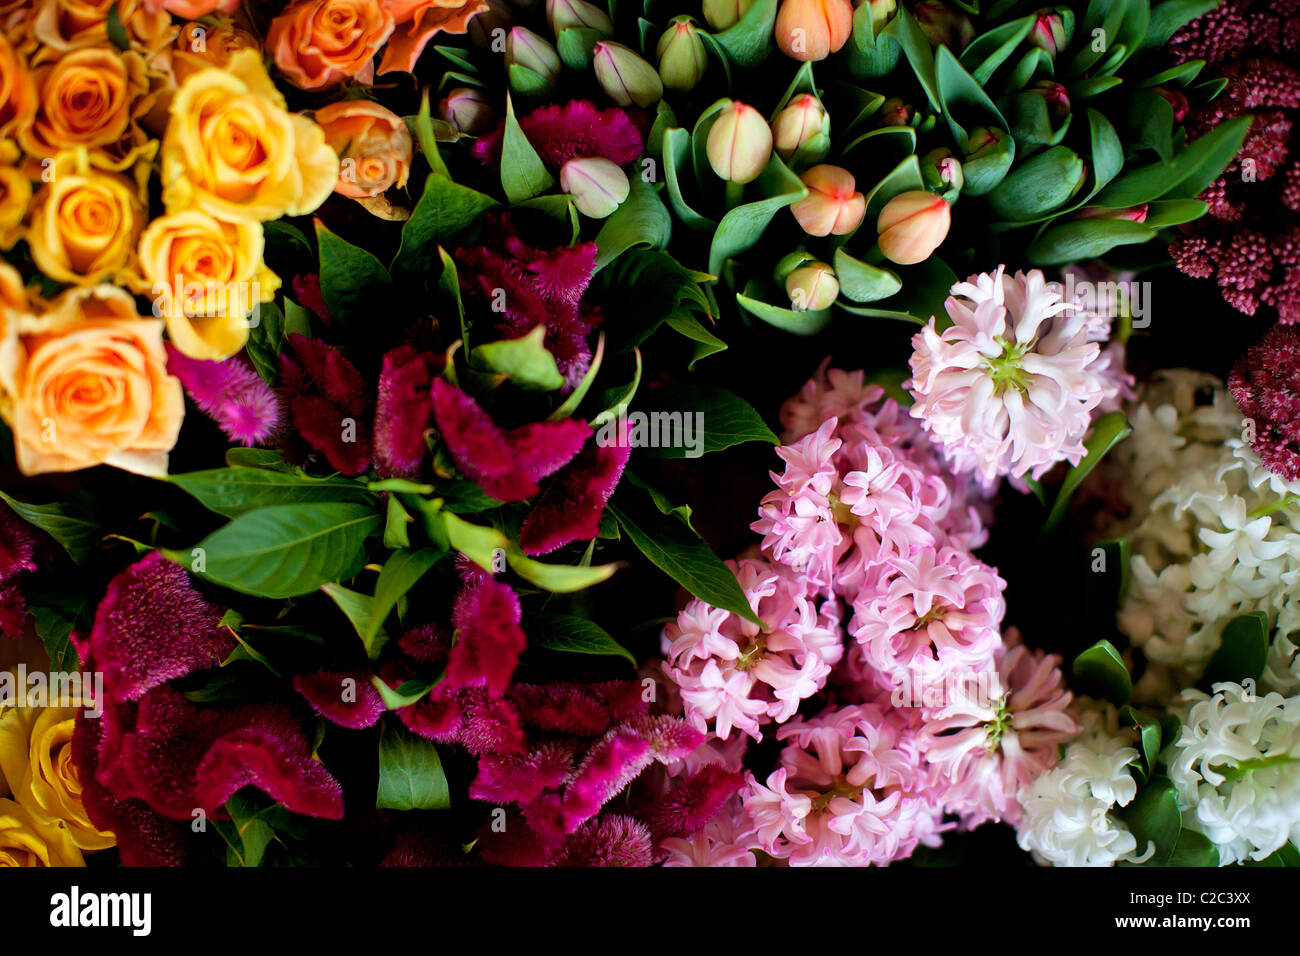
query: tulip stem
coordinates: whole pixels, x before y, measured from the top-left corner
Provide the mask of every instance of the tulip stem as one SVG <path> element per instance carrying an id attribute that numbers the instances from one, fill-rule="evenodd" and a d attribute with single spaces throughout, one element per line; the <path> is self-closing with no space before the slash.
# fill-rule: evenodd
<path id="1" fill-rule="evenodd" d="M 743 198 L 744 188 L 744 184 L 728 180 L 725 189 L 725 201 L 727 212 L 741 204 Z"/>

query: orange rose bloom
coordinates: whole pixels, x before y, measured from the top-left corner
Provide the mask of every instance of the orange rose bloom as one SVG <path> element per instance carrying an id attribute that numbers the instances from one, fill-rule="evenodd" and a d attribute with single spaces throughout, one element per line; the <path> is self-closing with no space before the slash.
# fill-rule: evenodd
<path id="1" fill-rule="evenodd" d="M 439 32 L 458 34 L 467 33 L 470 19 L 490 8 L 486 0 L 380 0 L 380 4 L 393 17 L 396 27 L 388 44 L 378 72 L 382 74 L 395 71 L 411 72 L 425 46 Z"/>
<path id="2" fill-rule="evenodd" d="M 842 48 L 851 34 L 853 23 L 853 6 L 850 0 L 782 0 L 775 27 L 775 35 L 779 48 L 790 57 L 803 61 L 815 61 L 823 59 Z"/>
<path id="3" fill-rule="evenodd" d="M 227 66 L 235 53 L 245 48 L 260 52 L 260 45 L 256 37 L 243 26 L 227 18 L 218 18 L 215 23 L 187 23 L 181 29 L 170 53 L 172 79 L 177 86 L 194 73 L 206 68 Z"/>
<path id="4" fill-rule="evenodd" d="M 18 467 L 26 475 L 74 470 L 104 464 L 152 476 L 166 475 L 168 453 L 176 442 L 185 410 L 181 382 L 167 373 L 162 320 L 141 317 L 130 294 L 112 285 L 63 292 L 44 315 L 18 314 L 13 320 L 13 346 L 0 350 L 0 388 L 11 398 L 9 413 Z"/>
<path id="5" fill-rule="evenodd" d="M 324 131 L 327 143 L 340 155 L 340 175 L 335 191 L 345 196 L 358 199 L 378 196 L 392 186 L 405 187 L 413 154 L 412 138 L 403 119 L 377 103 L 367 100 L 349 100 L 331 104 L 317 111 L 314 118 Z"/>
<path id="6" fill-rule="evenodd" d="M 20 168 L 9 166 L 0 166 L 0 250 L 10 250 L 24 234 L 23 223 L 26 216 L 32 195 L 32 185 L 26 174 Z"/>
<path id="7" fill-rule="evenodd" d="M 36 0 L 29 28 L 33 38 L 53 51 L 64 51 L 109 43 L 107 26 L 109 10 L 116 4 L 119 18 L 133 46 L 147 52 L 154 52 L 171 42 L 175 29 L 170 15 L 166 11 L 148 9 L 143 0 Z"/>
<path id="8" fill-rule="evenodd" d="M 31 122 L 18 128 L 20 146 L 31 156 L 45 157 L 71 147 L 83 146 L 90 150 L 91 164 L 116 171 L 125 170 L 141 158 L 151 158 L 158 147 L 137 124 L 137 118 L 147 111 L 152 100 L 144 58 L 138 53 L 100 47 L 88 47 L 68 52 L 55 61 L 46 62 L 30 71 L 37 93 L 38 110 Z"/>
<path id="9" fill-rule="evenodd" d="M 306 90 L 321 90 L 352 79 L 368 84 L 373 81 L 374 71 L 373 58 L 395 28 L 392 13 L 372 0 L 301 0 L 273 19 L 267 35 L 267 48 L 273 55 L 277 66 L 294 85 Z"/>
<path id="10" fill-rule="evenodd" d="M 152 12 L 165 11 L 186 19 L 195 19 L 208 16 L 215 13 L 232 14 L 240 8 L 242 0 L 145 0 L 145 7 Z"/>

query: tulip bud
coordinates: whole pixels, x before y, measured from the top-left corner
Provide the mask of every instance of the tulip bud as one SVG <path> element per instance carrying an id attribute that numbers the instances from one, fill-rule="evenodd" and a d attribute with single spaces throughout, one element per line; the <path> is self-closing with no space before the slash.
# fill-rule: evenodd
<path id="1" fill-rule="evenodd" d="M 560 172 L 560 184 L 563 191 L 574 197 L 574 204 L 580 213 L 591 218 L 600 219 L 611 215 L 629 195 L 630 185 L 625 172 L 612 161 L 599 157 L 572 159 L 565 163 Z"/>
<path id="2" fill-rule="evenodd" d="M 953 9 L 938 0 L 922 0 L 913 10 L 913 15 L 924 35 L 932 47 L 947 46 L 954 54 L 960 54 L 974 38 L 975 30 L 970 18 L 965 12 Z"/>
<path id="3" fill-rule="evenodd" d="M 659 40 L 656 51 L 660 76 L 664 86 L 676 90 L 690 90 L 701 80 L 707 66 L 707 56 L 703 41 L 696 26 L 686 17 L 677 17 Z"/>
<path id="4" fill-rule="evenodd" d="M 883 28 L 895 15 L 897 11 L 897 0 L 865 0 L 868 6 L 872 25 L 873 36 L 879 36 Z M 855 8 L 861 7 L 863 0 L 859 0 L 855 4 Z"/>
<path id="5" fill-rule="evenodd" d="M 474 45 L 482 50 L 492 50 L 495 37 L 495 31 L 499 29 L 504 33 L 510 29 L 513 23 L 513 13 L 509 4 L 502 0 L 486 0 L 488 8 L 471 19 L 468 24 L 468 34 Z M 502 52 L 498 46 L 494 52 Z"/>
<path id="6" fill-rule="evenodd" d="M 816 163 L 828 154 L 830 146 L 830 118 L 821 101 L 813 94 L 801 94 L 791 99 L 772 121 L 774 147 L 783 160 Z"/>
<path id="7" fill-rule="evenodd" d="M 657 71 L 647 62 L 626 46 L 610 41 L 602 41 L 595 44 L 592 57 L 597 79 L 604 91 L 620 106 L 636 106 L 646 108 L 652 106 L 663 97 L 663 84 Z"/>
<path id="8" fill-rule="evenodd" d="M 794 311 L 819 311 L 829 308 L 835 301 L 839 293 L 839 283 L 831 266 L 815 260 L 792 271 L 786 276 L 785 287 Z"/>
<path id="9" fill-rule="evenodd" d="M 804 265 L 816 263 L 816 258 L 805 250 L 799 250 L 788 254 L 779 261 L 773 272 L 773 279 L 778 283 L 783 284 L 791 272 Z"/>
<path id="10" fill-rule="evenodd" d="M 1027 44 L 1045 50 L 1053 59 L 1068 42 L 1069 38 L 1062 15 L 1051 9 L 1044 9 L 1037 12 L 1034 23 L 1027 38 Z"/>
<path id="11" fill-rule="evenodd" d="M 703 11 L 705 19 L 715 31 L 721 31 L 729 28 L 741 20 L 752 6 L 755 0 L 703 0 Z"/>
<path id="12" fill-rule="evenodd" d="M 738 101 L 731 101 L 719 113 L 707 136 L 706 151 L 711 167 L 719 177 L 740 185 L 755 180 L 765 167 L 772 153 L 772 133 L 767 123 L 756 109 Z"/>
<path id="13" fill-rule="evenodd" d="M 945 239 L 951 223 L 950 205 L 941 197 L 922 190 L 906 191 L 891 199 L 880 212 L 877 225 L 879 247 L 886 258 L 899 265 L 911 265 L 925 261 Z"/>
<path id="14" fill-rule="evenodd" d="M 1048 108 L 1048 113 L 1053 123 L 1060 124 L 1070 114 L 1071 106 L 1068 92 L 1065 86 L 1057 82 L 1049 80 L 1040 80 L 1030 84 L 1025 91 L 1040 96 L 1046 101 Z"/>
<path id="15" fill-rule="evenodd" d="M 805 198 L 793 204 L 791 208 L 796 219 L 805 232 L 812 236 L 847 235 L 853 232 L 861 222 L 865 213 L 866 200 L 863 194 L 855 190 L 855 180 L 852 174 L 840 167 L 831 165 L 818 165 L 808 170 L 801 178 L 809 192 Z"/>
<path id="16" fill-rule="evenodd" d="M 549 84 L 555 82 L 561 70 L 561 61 L 555 48 L 546 40 L 527 28 L 515 26 L 507 36 L 505 57 L 507 65 L 517 65 L 531 70 Z"/>
<path id="17" fill-rule="evenodd" d="M 553 33 L 557 38 L 562 30 L 569 28 L 582 28 L 595 30 L 604 35 L 613 35 L 614 29 L 612 21 L 606 12 L 586 0 L 546 0 L 546 13 L 547 21 Z"/>
<path id="18" fill-rule="evenodd" d="M 984 158 L 1002 151 L 1007 134 L 999 128 L 993 127 L 977 127 L 968 133 L 968 147 L 964 159 L 968 162 Z"/>
<path id="19" fill-rule="evenodd" d="M 1099 207 L 1087 207 L 1078 211 L 1073 218 L 1084 220 L 1124 220 L 1139 223 L 1145 222 L 1148 214 L 1148 204 L 1142 204 L 1137 206 L 1117 209 L 1110 209 Z"/>
<path id="20" fill-rule="evenodd" d="M 448 95 L 439 102 L 439 116 L 457 131 L 474 137 L 495 128 L 497 117 L 488 97 L 481 89 L 469 87 L 459 87 L 450 91 Z"/>
<path id="21" fill-rule="evenodd" d="M 1150 90 L 1169 102 L 1173 109 L 1175 122 L 1182 122 L 1190 109 L 1190 105 L 1187 96 L 1179 91 L 1157 86 Z"/>
<path id="22" fill-rule="evenodd" d="M 956 197 L 964 183 L 964 176 L 961 164 L 948 148 L 940 147 L 929 152 L 922 157 L 920 162 L 922 174 L 927 186 L 939 193 L 950 202 Z"/>
<path id="23" fill-rule="evenodd" d="M 897 97 L 890 97 L 881 105 L 877 126 L 878 128 L 910 126 L 916 111 Z"/>
<path id="24" fill-rule="evenodd" d="M 844 46 L 852 32 L 853 8 L 850 0 L 783 0 L 776 21 L 775 33 L 778 46 L 787 55 L 800 61 L 815 61 L 824 59 Z"/>

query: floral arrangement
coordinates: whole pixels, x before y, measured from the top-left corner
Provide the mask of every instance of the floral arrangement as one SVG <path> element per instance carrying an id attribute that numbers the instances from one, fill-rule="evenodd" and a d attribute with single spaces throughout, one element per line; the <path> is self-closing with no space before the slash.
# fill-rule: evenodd
<path id="1" fill-rule="evenodd" d="M 29 866 L 853 866 L 969 862 L 989 834 L 1006 860 L 1056 866 L 1300 864 L 1300 442 L 1294 310 L 1295 22 L 1283 0 L 1066 0 L 1049 8 L 1010 0 L 643 0 L 258 0 L 0 0 L 0 862 Z M 1149 301 L 1182 288 L 1174 266 L 1193 277 L 1217 276 L 1228 310 L 1275 309 L 1279 323 L 1236 361 L 1209 337 L 1195 369 L 1144 358 L 1177 332 Z M 1029 553 L 1088 568 L 1082 595 L 1062 580 L 1039 592 L 1058 612 L 1035 614 Z M 1089 609 L 1077 628 L 1055 623 L 1068 601 Z"/>

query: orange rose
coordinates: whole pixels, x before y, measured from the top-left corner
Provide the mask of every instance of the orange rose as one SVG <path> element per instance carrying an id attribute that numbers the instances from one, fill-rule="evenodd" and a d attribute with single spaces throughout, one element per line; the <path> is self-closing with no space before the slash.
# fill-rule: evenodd
<path id="1" fill-rule="evenodd" d="M 402 188 L 406 184 L 413 152 L 413 143 L 408 129 L 403 119 L 377 103 L 367 100 L 349 100 L 331 104 L 317 111 L 314 117 L 325 133 L 326 141 L 340 155 L 340 176 L 334 190 L 342 195 L 358 199 L 378 196 L 394 185 Z"/>
<path id="2" fill-rule="evenodd" d="M 24 234 L 23 223 L 26 216 L 32 195 L 32 186 L 27 176 L 21 169 L 11 166 L 0 166 L 0 250 L 10 250 Z"/>
<path id="3" fill-rule="evenodd" d="M 109 43 L 107 24 L 110 9 L 117 6 L 117 15 L 134 47 L 147 52 L 157 51 L 170 42 L 175 30 L 171 17 L 166 11 L 150 11 L 142 0 L 37 0 L 29 27 L 32 39 L 56 52 Z"/>
<path id="4" fill-rule="evenodd" d="M 9 140 L 17 130 L 31 122 L 36 110 L 36 92 L 24 59 L 4 37 L 0 35 L 0 146 L 7 146 L 8 150 L 0 149 L 0 153 L 8 153 L 5 159 L 11 161 L 17 158 L 17 149 Z"/>
<path id="5" fill-rule="evenodd" d="M 88 148 L 93 165 L 120 172 L 134 165 L 138 158 L 151 158 L 158 146 L 138 125 L 137 118 L 147 111 L 152 100 L 144 58 L 138 53 L 100 47 L 86 47 L 68 52 L 55 61 L 43 63 L 31 71 L 38 102 L 38 111 L 32 121 L 18 128 L 20 146 L 32 157 L 47 157 L 67 148 L 80 146 Z"/>
<path id="6" fill-rule="evenodd" d="M 490 9 L 486 0 L 380 0 L 381 6 L 391 14 L 396 26 L 378 70 L 380 74 L 396 71 L 411 72 L 428 41 L 439 32 L 458 34 L 467 33 L 469 21 L 476 15 Z"/>
<path id="7" fill-rule="evenodd" d="M 228 65 L 232 56 L 241 49 L 250 49 L 260 52 L 260 45 L 257 39 L 248 29 L 228 18 L 218 18 L 212 23 L 186 23 L 181 29 L 170 53 L 171 72 L 174 83 L 178 86 L 187 78 L 200 70 L 211 67 L 224 67 Z"/>
<path id="8" fill-rule="evenodd" d="M 166 11 L 177 16 L 191 20 L 211 15 L 215 13 L 231 14 L 239 10 L 242 0 L 145 0 L 145 7 L 152 12 Z"/>
<path id="9" fill-rule="evenodd" d="M 125 176 L 91 169 L 85 149 L 62 152 L 47 166 L 47 180 L 33 200 L 30 226 L 27 237 L 36 266 L 55 281 L 85 285 L 120 276 L 132 267 L 136 240 L 147 216 L 133 184 Z"/>
<path id="10" fill-rule="evenodd" d="M 169 452 L 177 438 L 185 410 L 181 383 L 167 373 L 162 320 L 140 317 L 130 294 L 114 286 L 66 290 L 43 315 L 19 314 L 15 317 L 14 347 L 0 351 L 0 387 L 11 397 L 10 420 L 18 467 L 24 475 L 66 471 L 106 464 L 143 474 L 165 476 Z"/>
<path id="11" fill-rule="evenodd" d="M 169 212 L 195 207 L 220 220 L 255 219 L 261 221 L 312 212 L 330 194 L 338 177 L 339 162 L 319 127 L 307 117 L 287 112 L 283 97 L 267 75 L 257 51 L 241 49 L 232 56 L 226 69 L 206 69 L 189 77 L 174 96 L 162 148 L 162 198 Z"/>
<path id="12" fill-rule="evenodd" d="M 306 90 L 321 90 L 352 79 L 368 84 L 374 80 L 373 57 L 394 30 L 394 19 L 390 12 L 371 0 L 300 0 L 272 21 L 267 36 L 267 49 L 272 52 L 276 65 L 294 85 Z"/>

